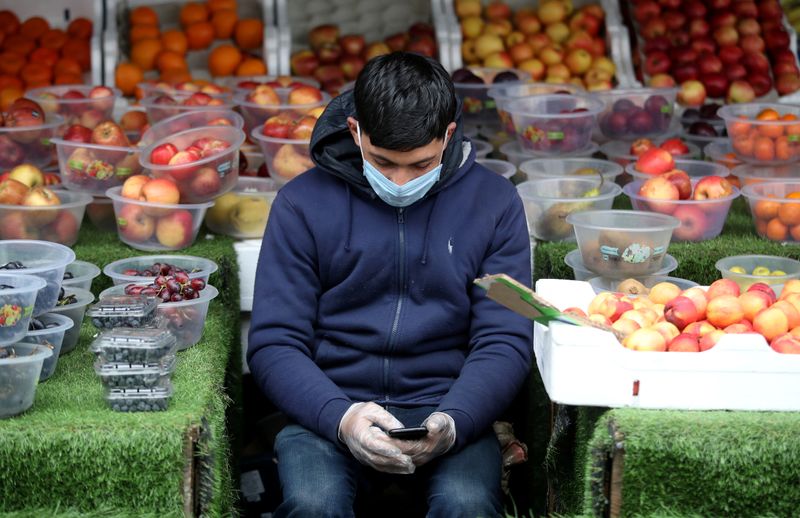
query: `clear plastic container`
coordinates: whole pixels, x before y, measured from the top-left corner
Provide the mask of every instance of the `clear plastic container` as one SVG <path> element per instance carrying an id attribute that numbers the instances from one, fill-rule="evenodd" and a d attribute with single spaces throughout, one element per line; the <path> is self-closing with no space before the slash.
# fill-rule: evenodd
<path id="1" fill-rule="evenodd" d="M 166 387 L 169 383 L 169 379 L 175 368 L 175 355 L 161 363 L 140 365 L 125 363 L 112 363 L 96 362 L 94 368 L 104 386 L 109 389 L 122 389 L 126 390 L 141 389 L 150 389 L 158 387 Z"/>
<path id="2" fill-rule="evenodd" d="M 740 192 L 735 186 L 731 195 L 718 198 L 710 198 L 703 200 L 688 199 L 684 200 L 659 200 L 640 195 L 639 191 L 645 180 L 637 180 L 624 186 L 624 192 L 630 199 L 634 210 L 655 212 L 672 215 L 680 221 L 680 226 L 673 231 L 672 241 L 703 241 L 717 237 L 722 231 L 733 200 L 739 196 Z M 692 189 L 699 180 L 692 181 Z"/>
<path id="3" fill-rule="evenodd" d="M 17 342 L 25 337 L 33 311 L 37 293 L 46 286 L 45 281 L 38 277 L 26 275 L 7 273 L 0 273 L 0 301 L 0 344 L 9 344 Z"/>
<path id="4" fill-rule="evenodd" d="M 787 182 L 800 181 L 800 169 L 795 165 L 784 165 L 762 166 L 747 163 L 736 166 L 731 170 L 731 174 L 736 176 L 743 186 L 764 182 Z"/>
<path id="5" fill-rule="evenodd" d="M 573 225 L 584 265 L 589 269 L 602 276 L 623 278 L 648 275 L 660 270 L 674 229 L 680 225 L 680 221 L 673 216 L 632 210 L 592 210 L 569 214 L 565 221 Z"/>
<path id="6" fill-rule="evenodd" d="M 331 98 L 329 94 L 321 92 L 322 99 L 316 102 L 301 104 L 289 104 L 288 100 L 290 95 L 291 89 L 277 88 L 275 92 L 280 100 L 280 104 L 261 104 L 247 100 L 249 92 L 243 92 L 237 93 L 234 97 L 234 102 L 239 108 L 244 118 L 245 124 L 245 129 L 248 134 L 256 128 L 260 130 L 265 121 L 271 117 L 283 113 L 287 113 L 298 117 L 306 114 L 310 111 L 327 105 Z"/>
<path id="7" fill-rule="evenodd" d="M 611 208 L 614 198 L 621 193 L 621 187 L 611 182 L 601 182 L 600 178 L 588 178 L 566 177 L 564 178 L 549 178 L 523 182 L 517 185 L 517 190 L 524 204 L 529 233 L 534 238 L 546 241 L 562 241 L 575 239 L 572 225 L 566 222 L 567 216 L 575 212 L 590 210 L 605 210 Z"/>
<path id="8" fill-rule="evenodd" d="M 621 141 L 617 140 L 607 142 L 601 145 L 599 149 L 602 154 L 609 160 L 614 162 L 624 167 L 631 163 L 636 161 L 638 157 L 630 152 L 632 141 Z M 686 144 L 689 149 L 688 153 L 684 155 L 672 155 L 677 159 L 700 159 L 702 152 L 700 148 L 694 144 L 687 142 Z"/>
<path id="9" fill-rule="evenodd" d="M 499 152 L 505 159 L 518 167 L 525 161 L 538 158 L 548 158 L 549 155 L 526 150 L 515 140 L 504 144 L 499 147 Z M 568 153 L 563 153 L 558 156 L 562 158 L 588 158 L 592 156 L 597 152 L 599 148 L 598 144 L 591 142 L 587 148 Z"/>
<path id="10" fill-rule="evenodd" d="M 175 336 L 164 327 L 155 327 L 151 328 L 116 328 L 103 332 L 92 342 L 91 351 L 96 354 L 100 362 L 107 363 L 142 364 L 160 364 L 175 353 L 177 344 Z"/>
<path id="11" fill-rule="evenodd" d="M 513 164 L 503 160 L 491 159 L 487 159 L 477 159 L 476 162 L 481 165 L 510 180 L 517 172 L 517 167 Z"/>
<path id="12" fill-rule="evenodd" d="M 784 284 L 789 280 L 800 278 L 800 261 L 787 257 L 749 254 L 747 255 L 729 256 L 719 260 L 714 265 L 724 279 L 730 279 L 736 282 L 742 292 L 746 291 L 754 283 L 764 283 L 770 285 L 779 297 Z M 769 270 L 770 274 L 753 274 L 753 270 L 760 267 Z M 733 269 L 737 267 L 743 269 L 744 273 Z M 778 272 L 778 275 L 772 275 L 772 272 Z"/>
<path id="13" fill-rule="evenodd" d="M 80 124 L 91 129 L 104 121 L 112 119 L 112 113 L 117 100 L 121 95 L 120 89 L 110 88 L 113 94 L 99 97 L 88 97 L 95 86 L 88 85 L 59 85 L 30 89 L 25 93 L 25 97 L 32 99 L 40 104 L 49 118 L 51 114 L 58 114 L 65 118 L 66 126 Z M 77 92 L 83 97 L 73 98 L 63 98 L 69 92 Z"/>
<path id="14" fill-rule="evenodd" d="M 51 377 L 55 371 L 62 347 L 64 337 L 66 331 L 74 326 L 73 320 L 64 315 L 53 313 L 47 313 L 36 318 L 47 327 L 39 330 L 29 330 L 24 340 L 26 342 L 39 344 L 49 348 L 53 351 L 53 355 L 44 360 L 40 377 L 40 381 L 45 381 Z"/>
<path id="15" fill-rule="evenodd" d="M 155 263 L 168 264 L 180 269 L 187 273 L 190 279 L 201 278 L 208 284 L 210 275 L 217 271 L 218 265 L 210 259 L 187 255 L 151 255 L 132 257 L 118 260 L 108 264 L 103 269 L 103 273 L 111 279 L 114 285 L 135 283 L 139 284 L 146 283 L 152 283 L 157 275 L 146 275 L 145 271 L 151 268 Z M 135 275 L 131 272 L 135 270 L 141 273 Z"/>
<path id="16" fill-rule="evenodd" d="M 727 138 L 724 142 L 712 142 L 707 144 L 703 149 L 703 154 L 706 159 L 725 166 L 731 169 L 743 163 L 740 159 L 737 158 Z"/>
<path id="17" fill-rule="evenodd" d="M 136 249 L 147 251 L 180 250 L 191 246 L 195 240 L 207 209 L 212 206 L 213 202 L 190 204 L 166 204 L 152 203 L 126 198 L 120 195 L 121 187 L 115 187 L 108 190 L 106 194 L 113 202 L 118 234 L 121 241 Z"/>
<path id="18" fill-rule="evenodd" d="M 225 78 L 221 82 L 232 90 L 234 94 L 247 93 L 261 85 L 273 86 L 277 90 L 284 89 L 289 91 L 292 84 L 302 84 L 320 88 L 320 82 L 310 77 L 292 76 L 259 75 L 261 76 L 241 76 Z"/>
<path id="19" fill-rule="evenodd" d="M 612 182 L 623 172 L 623 168 L 614 162 L 599 159 L 585 158 L 537 158 L 524 161 L 518 168 L 526 175 L 528 180 L 534 180 L 542 178 L 558 178 L 570 176 L 584 176 L 588 179 L 595 179 L 601 174 L 605 182 Z"/>
<path id="20" fill-rule="evenodd" d="M 64 129 L 65 118 L 55 115 L 46 115 L 46 123 L 36 126 L 10 127 L 6 126 L 0 127 L 0 170 L 5 171 L 24 163 L 28 163 L 40 168 L 45 168 L 57 161 L 55 146 L 51 143 L 51 139 L 57 137 Z"/>
<path id="21" fill-rule="evenodd" d="M 251 137 L 261 148 L 267 168 L 271 176 L 279 185 L 283 185 L 295 177 L 314 167 L 314 164 L 310 157 L 310 140 L 298 140 L 275 138 L 263 135 L 259 126 L 250 133 Z"/>
<path id="22" fill-rule="evenodd" d="M 530 81 L 530 76 L 521 71 L 509 68 L 504 69 L 480 67 L 469 67 L 470 71 L 482 79 L 483 83 L 470 83 L 454 82 L 455 95 L 462 101 L 462 114 L 466 122 L 483 122 L 497 119 L 497 114 L 495 100 L 489 96 L 489 90 L 495 87 L 516 85 L 523 84 Z M 518 76 L 518 81 L 511 81 L 493 84 L 493 80 L 499 73 L 510 72 Z"/>
<path id="23" fill-rule="evenodd" d="M 215 205 L 208 209 L 205 218 L 205 224 L 212 232 L 241 239 L 258 238 L 262 237 L 266 228 L 270 209 L 280 186 L 277 182 L 269 178 L 248 178 L 240 177 L 234 190 L 215 200 Z"/>
<path id="24" fill-rule="evenodd" d="M 0 245 L 0 267 L 1 273 L 31 275 L 45 280 L 46 286 L 38 291 L 33 310 L 33 316 L 41 315 L 48 312 L 54 308 L 58 300 L 66 266 L 75 260 L 75 253 L 66 246 L 46 241 L 26 240 L 1 240 Z M 9 269 L 15 262 L 21 263 L 22 268 Z"/>
<path id="25" fill-rule="evenodd" d="M 91 290 L 91 286 L 93 279 L 100 275 L 101 271 L 99 267 L 89 262 L 77 260 L 67 266 L 65 272 L 62 286 L 67 287 L 67 286 L 80 288 L 84 290 Z"/>
<path id="26" fill-rule="evenodd" d="M 657 284 L 664 282 L 668 282 L 674 284 L 683 290 L 698 286 L 698 283 L 685 279 L 669 276 L 655 275 L 653 276 L 640 277 L 635 279 L 641 283 L 647 288 L 651 288 Z M 611 291 L 616 293 L 621 280 L 617 279 L 597 276 L 587 280 L 596 293 Z M 628 297 L 634 298 L 639 295 L 633 295 L 627 294 Z"/>
<path id="27" fill-rule="evenodd" d="M 594 92 L 594 96 L 604 104 L 602 112 L 598 117 L 598 124 L 600 131 L 607 139 L 631 139 L 663 136 L 670 130 L 678 88 L 637 88 L 635 89 L 617 89 Z"/>
<path id="28" fill-rule="evenodd" d="M 74 326 L 66 330 L 63 340 L 60 354 L 63 355 L 72 351 L 76 346 L 79 340 L 81 327 L 87 306 L 94 302 L 94 296 L 91 291 L 75 287 L 64 287 L 65 297 L 75 296 L 75 302 L 64 305 L 58 305 L 50 311 L 50 315 L 54 313 L 64 315 L 71 319 Z"/>
<path id="29" fill-rule="evenodd" d="M 483 140 L 477 139 L 471 139 L 471 145 L 475 148 L 476 159 L 483 159 L 487 158 L 492 151 L 493 147 L 491 143 Z"/>
<path id="30" fill-rule="evenodd" d="M 598 274 L 590 270 L 585 266 L 579 249 L 574 249 L 565 256 L 564 262 L 573 270 L 573 279 L 578 280 L 587 281 L 592 278 L 598 276 Z M 654 276 L 667 276 L 678 267 L 678 262 L 672 255 L 666 254 L 663 261 L 661 269 L 651 274 Z M 616 279 L 621 280 L 628 277 L 624 276 L 616 277 Z"/>
<path id="31" fill-rule="evenodd" d="M 117 292 L 109 293 L 110 288 L 100 294 L 100 300 L 88 308 L 86 312 L 94 326 L 99 329 L 109 329 L 120 327 L 140 328 L 154 324 L 157 316 L 156 310 L 159 303 L 156 297 L 124 295 L 122 286 Z"/>
<path id="32" fill-rule="evenodd" d="M 236 184 L 239 172 L 239 149 L 245 139 L 244 133 L 241 129 L 230 126 L 208 126 L 185 130 L 151 143 L 141 152 L 140 159 L 141 165 L 149 171 L 154 178 L 169 178 L 177 184 L 181 194 L 181 203 L 202 203 L 210 201 L 232 189 Z M 154 149 L 163 144 L 171 143 L 179 150 L 184 150 L 200 139 L 214 139 L 226 142 L 229 146 L 221 151 L 187 164 L 163 165 L 151 163 L 151 155 Z"/>
<path id="33" fill-rule="evenodd" d="M 98 196 L 103 195 L 106 190 L 111 187 L 122 185 L 126 179 L 133 175 L 140 174 L 142 170 L 139 160 L 140 147 L 134 146 L 127 147 L 119 146 L 113 146 L 67 141 L 58 138 L 52 140 L 56 147 L 63 185 L 68 189 Z"/>
<path id="34" fill-rule="evenodd" d="M 97 230 L 111 232 L 116 231 L 116 219 L 114 213 L 113 204 L 111 199 L 105 196 L 93 197 L 92 202 L 86 207 L 86 213 L 90 221 Z"/>
<path id="35" fill-rule="evenodd" d="M 517 139 L 523 149 L 549 155 L 558 155 L 584 149 L 590 144 L 596 117 L 603 109 L 602 103 L 593 97 L 573 95 L 557 94 L 516 99 L 508 102 L 506 108 L 512 119 Z"/>
<path id="36" fill-rule="evenodd" d="M 68 246 L 74 245 L 77 240 L 85 209 L 92 202 L 92 197 L 86 193 L 60 190 L 52 192 L 58 197 L 60 203 L 46 206 L 11 205 L 0 204 L 0 239 L 24 239 L 50 241 Z"/>
<path id="37" fill-rule="evenodd" d="M 800 242 L 800 198 L 800 181 L 787 182 L 769 182 L 751 183 L 743 188 L 742 193 L 748 202 L 756 231 L 760 236 L 770 240 L 785 243 L 795 243 Z"/>
<path id="38" fill-rule="evenodd" d="M 201 111 L 184 112 L 164 119 L 151 125 L 142 135 L 138 143 L 139 148 L 146 147 L 155 142 L 188 129 L 209 126 L 230 126 L 242 129 L 244 125 L 244 119 L 240 114 L 228 109 L 210 107 L 209 109 Z"/>
<path id="39" fill-rule="evenodd" d="M 233 94 L 228 86 L 211 83 L 205 84 L 199 84 L 192 82 L 170 83 L 159 81 L 145 81 L 137 84 L 137 89 L 141 91 L 140 97 L 148 97 L 160 94 L 172 95 L 189 95 L 196 92 L 204 93 L 213 98 L 218 98 L 229 102 Z"/>
<path id="40" fill-rule="evenodd" d="M 183 104 L 194 92 L 169 94 L 156 93 L 141 100 L 140 105 L 145 109 L 151 124 L 159 122 L 169 117 L 184 113 L 201 112 L 209 110 L 233 110 L 235 106 L 230 100 L 225 100 L 218 98 L 212 99 L 208 105 L 187 105 Z M 172 97 L 174 104 L 164 101 Z"/>
<path id="41" fill-rule="evenodd" d="M 20 342 L 13 345 L 0 346 L 0 418 L 7 418 L 23 413 L 32 406 L 35 396 L 36 389 L 44 360 L 52 356 L 53 352 L 50 348 L 32 343 Z"/>
<path id="42" fill-rule="evenodd" d="M 762 165 L 788 164 L 800 160 L 800 106 L 785 104 L 747 103 L 723 106 L 717 113 L 725 122 L 728 134 L 733 150 L 740 159 L 746 162 Z M 792 116 L 796 120 L 755 120 L 763 110 L 775 110 L 779 117 Z"/>
<path id="43" fill-rule="evenodd" d="M 684 171 L 692 179 L 698 179 L 707 176 L 713 176 L 728 177 L 730 173 L 729 169 L 723 165 L 717 163 L 701 160 L 693 160 L 675 159 L 675 165 L 674 169 Z M 625 171 L 635 179 L 642 180 L 646 180 L 656 175 L 641 172 L 636 169 L 636 161 L 626 166 Z"/>
<path id="44" fill-rule="evenodd" d="M 111 409 L 115 411 L 124 412 L 155 411 L 166 411 L 173 392 L 171 384 L 167 383 L 165 387 L 158 387 L 151 389 L 114 389 L 108 390 L 105 397 Z"/>
<path id="45" fill-rule="evenodd" d="M 583 93 L 584 89 L 574 84 L 542 83 L 503 83 L 494 85 L 487 91 L 487 96 L 494 101 L 500 121 L 504 130 L 512 135 L 516 132 L 510 114 L 506 111 L 505 106 L 508 102 L 515 99 L 540 95 L 564 94 L 576 94 Z"/>
<path id="46" fill-rule="evenodd" d="M 160 319 L 166 323 L 166 327 L 176 338 L 179 352 L 195 345 L 201 340 L 209 304 L 218 294 L 218 290 L 208 283 L 205 288 L 199 292 L 199 298 L 178 302 L 158 303 L 157 314 Z M 124 286 L 119 285 L 104 290 L 100 295 L 101 299 L 107 296 L 115 296 L 124 293 Z"/>
<path id="47" fill-rule="evenodd" d="M 714 136 L 716 137 L 709 136 L 692 134 L 687 131 L 681 131 L 678 136 L 685 142 L 693 144 L 701 149 L 711 143 L 719 143 L 723 144 L 728 142 L 728 138 L 725 136 Z"/>

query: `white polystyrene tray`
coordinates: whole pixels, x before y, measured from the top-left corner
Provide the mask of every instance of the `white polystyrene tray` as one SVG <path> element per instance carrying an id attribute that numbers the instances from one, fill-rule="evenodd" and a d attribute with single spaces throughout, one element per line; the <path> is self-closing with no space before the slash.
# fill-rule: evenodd
<path id="1" fill-rule="evenodd" d="M 534 330 L 534 348 L 537 365 L 547 392 L 552 401 L 569 405 L 663 409 L 707 410 L 715 409 L 791 411 L 800 410 L 800 355 L 782 354 L 773 351 L 761 336 L 753 334 L 726 335 L 710 350 L 698 353 L 662 352 L 643 352 L 625 349 L 612 334 L 592 328 L 553 323 L 549 328 L 537 323 Z M 595 294 L 588 282 L 548 279 L 542 279 L 536 282 L 535 292 L 561 309 L 574 306 L 586 309 Z M 634 395 L 634 388 L 638 381 L 638 395 Z"/>

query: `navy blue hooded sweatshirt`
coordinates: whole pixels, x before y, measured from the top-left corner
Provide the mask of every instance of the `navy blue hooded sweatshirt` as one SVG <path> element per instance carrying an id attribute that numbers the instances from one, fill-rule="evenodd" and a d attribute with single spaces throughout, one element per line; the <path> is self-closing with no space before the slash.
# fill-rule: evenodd
<path id="1" fill-rule="evenodd" d="M 532 323 L 487 298 L 482 289 L 473 286 L 473 278 L 503 272 L 530 286 L 530 246 L 522 203 L 510 181 L 474 162 L 474 152 L 462 135 L 460 123 L 445 152 L 440 179 L 422 200 L 399 210 L 378 199 L 363 175 L 361 155 L 345 123 L 348 116 L 356 117 L 352 92 L 334 98 L 316 125 L 310 144 L 316 166 L 281 188 L 272 206 L 258 262 L 247 357 L 252 375 L 270 400 L 295 422 L 336 443 L 339 422 L 351 403 L 365 401 L 403 407 L 432 406 L 452 416 L 456 424 L 458 450 L 484 432 L 509 404 L 526 378 L 532 355 Z"/>

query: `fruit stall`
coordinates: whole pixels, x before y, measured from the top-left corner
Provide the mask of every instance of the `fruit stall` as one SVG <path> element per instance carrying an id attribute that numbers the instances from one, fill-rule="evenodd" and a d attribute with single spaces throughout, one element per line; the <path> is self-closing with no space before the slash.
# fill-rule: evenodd
<path id="1" fill-rule="evenodd" d="M 331 99 L 349 92 L 368 60 L 395 51 L 415 52 L 438 60 L 450 74 L 477 162 L 513 182 L 524 205 L 532 251 L 534 292 L 501 277 L 481 280 L 490 297 L 535 320 L 534 362 L 528 382 L 508 412 L 517 436 L 528 445 L 528 462 L 511 468 L 509 515 L 795 515 L 800 467 L 800 176 L 800 73 L 796 33 L 798 6 L 775 0 L 415 0 L 404 2 L 352 0 L 123 0 L 59 0 L 46 3 L 0 0 L 0 516 L 147 515 L 259 515 L 273 511 L 280 495 L 270 445 L 281 420 L 256 388 L 242 360 L 258 257 L 272 202 L 282 187 L 313 166 L 308 149 L 314 127 Z"/>

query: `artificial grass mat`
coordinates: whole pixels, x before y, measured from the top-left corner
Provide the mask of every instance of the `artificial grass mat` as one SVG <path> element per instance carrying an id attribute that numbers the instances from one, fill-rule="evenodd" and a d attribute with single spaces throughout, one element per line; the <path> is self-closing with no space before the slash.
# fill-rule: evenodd
<path id="1" fill-rule="evenodd" d="M 87 321 L 81 328 L 81 339 L 76 350 L 60 358 L 53 378 L 39 385 L 34 406 L 21 416 L 0 421 L 0 512 L 9 512 L 8 516 L 182 516 L 186 512 L 213 516 L 230 515 L 234 504 L 233 482 L 229 459 L 231 453 L 226 428 L 226 409 L 231 405 L 225 387 L 237 384 L 240 365 L 238 270 L 231 239 L 217 237 L 207 241 L 201 233 L 197 243 L 183 253 L 211 258 L 221 267 L 209 281 L 221 290 L 219 297 L 211 302 L 201 343 L 178 354 L 178 364 L 172 378 L 174 393 L 167 411 L 150 413 L 120 413 L 111 411 L 103 398 L 103 387 L 93 369 L 94 356 L 87 349 L 96 331 Z M 86 225 L 74 250 L 79 258 L 101 266 L 121 258 L 149 253 L 132 250 L 117 240 L 116 234 L 102 233 Z M 94 280 L 93 290 L 96 295 L 111 284 L 103 275 Z"/>

